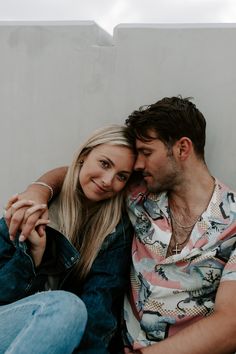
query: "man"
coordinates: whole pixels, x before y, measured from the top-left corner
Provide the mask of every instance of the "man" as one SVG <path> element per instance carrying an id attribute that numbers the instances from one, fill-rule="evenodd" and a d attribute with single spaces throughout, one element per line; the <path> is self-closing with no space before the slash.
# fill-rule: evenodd
<path id="1" fill-rule="evenodd" d="M 131 273 L 131 290 L 125 301 L 126 342 L 134 348 L 148 347 L 141 353 L 183 354 L 208 353 L 233 353 L 236 349 L 235 331 L 236 327 L 236 307 L 233 294 L 236 290 L 236 254 L 235 250 L 236 234 L 236 208 L 235 193 L 211 176 L 204 159 L 205 133 L 205 119 L 196 107 L 187 99 L 173 97 L 164 99 L 146 108 L 132 113 L 126 122 L 131 135 L 136 139 L 137 157 L 135 169 L 142 172 L 146 185 L 135 186 L 128 197 L 129 214 L 135 230 L 132 253 L 133 261 Z"/>
<path id="2" fill-rule="evenodd" d="M 233 295 L 236 291 L 236 208 L 235 193 L 211 176 L 204 159 L 205 133 L 205 119 L 199 110 L 187 99 L 174 97 L 163 99 L 152 105 L 132 113 L 126 122 L 130 137 L 135 140 L 137 152 L 136 170 L 142 173 L 144 182 L 133 186 L 128 197 L 128 206 L 129 214 L 135 230 L 135 237 L 133 241 L 130 291 L 125 300 L 124 313 L 126 352 L 174 354 L 213 354 L 234 353 L 236 349 L 236 303 Z M 9 209 L 7 217 L 11 219 L 10 214 L 17 209 L 21 209 L 12 218 L 11 232 L 14 234 L 20 219 L 22 200 L 15 203 L 13 208 Z M 41 180 L 52 185 L 57 184 L 54 174 L 49 178 L 45 177 Z M 43 186 L 30 186 L 31 191 L 37 187 L 43 189 L 50 197 L 51 191 Z M 27 222 L 22 232 L 27 236 Z M 33 222 L 31 217 L 29 223 Z"/>

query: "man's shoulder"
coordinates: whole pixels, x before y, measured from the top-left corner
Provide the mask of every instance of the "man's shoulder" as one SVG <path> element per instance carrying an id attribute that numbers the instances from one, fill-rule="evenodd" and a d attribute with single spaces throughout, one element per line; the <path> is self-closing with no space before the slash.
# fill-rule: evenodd
<path id="1" fill-rule="evenodd" d="M 227 197 L 228 199 L 228 195 L 236 196 L 236 191 L 235 191 L 230 187 L 224 183 L 219 180 L 220 179 L 215 178 L 215 185 L 219 193 L 221 194 L 222 198 Z"/>
<path id="2" fill-rule="evenodd" d="M 236 192 L 234 191 L 229 187 L 228 186 L 217 179 L 215 179 L 215 190 L 212 199 L 211 203 L 212 207 L 212 211 L 214 214 L 215 207 L 217 204 L 217 209 L 223 217 L 223 218 L 228 220 L 229 225 L 236 222 Z"/>

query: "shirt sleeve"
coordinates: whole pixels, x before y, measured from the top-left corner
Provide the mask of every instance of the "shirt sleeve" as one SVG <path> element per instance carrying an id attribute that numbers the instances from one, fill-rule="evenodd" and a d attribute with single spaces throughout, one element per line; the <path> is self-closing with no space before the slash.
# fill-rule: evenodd
<path id="1" fill-rule="evenodd" d="M 221 282 L 225 281 L 229 281 L 236 280 L 236 233 L 222 244 L 221 259 L 225 258 L 227 261 L 225 265 L 222 273 Z"/>

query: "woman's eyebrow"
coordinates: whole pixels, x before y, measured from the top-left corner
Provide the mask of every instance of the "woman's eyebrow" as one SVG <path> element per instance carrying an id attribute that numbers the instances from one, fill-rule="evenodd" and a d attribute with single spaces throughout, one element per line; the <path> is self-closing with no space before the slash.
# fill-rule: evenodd
<path id="1" fill-rule="evenodd" d="M 107 159 L 109 163 L 113 166 L 115 166 L 115 163 L 109 158 L 105 155 L 101 156 L 106 159 L 106 161 Z M 124 171 L 120 171 L 120 173 L 124 173 L 130 175 L 133 171 L 132 170 L 130 171 L 122 170 Z"/>
<path id="2" fill-rule="evenodd" d="M 113 167 L 115 165 L 113 161 L 105 155 L 102 155 L 102 158 L 106 158 L 104 159 L 108 160 L 108 161 Z"/>

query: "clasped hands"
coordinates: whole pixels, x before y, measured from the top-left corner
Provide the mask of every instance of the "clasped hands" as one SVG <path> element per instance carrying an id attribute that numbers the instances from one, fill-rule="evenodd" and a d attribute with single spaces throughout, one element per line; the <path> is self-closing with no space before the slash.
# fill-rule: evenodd
<path id="1" fill-rule="evenodd" d="M 4 217 L 8 226 L 10 238 L 13 242 L 18 232 L 20 232 L 19 240 L 20 242 L 27 241 L 29 248 L 31 254 L 34 261 L 36 267 L 40 265 L 46 246 L 46 239 L 45 226 L 49 223 L 48 216 L 48 211 L 47 204 L 43 203 L 38 198 L 33 198 L 39 201 L 36 202 L 29 198 L 31 194 L 27 192 L 23 192 L 23 193 L 15 195 L 9 199 L 5 208 Z"/>

